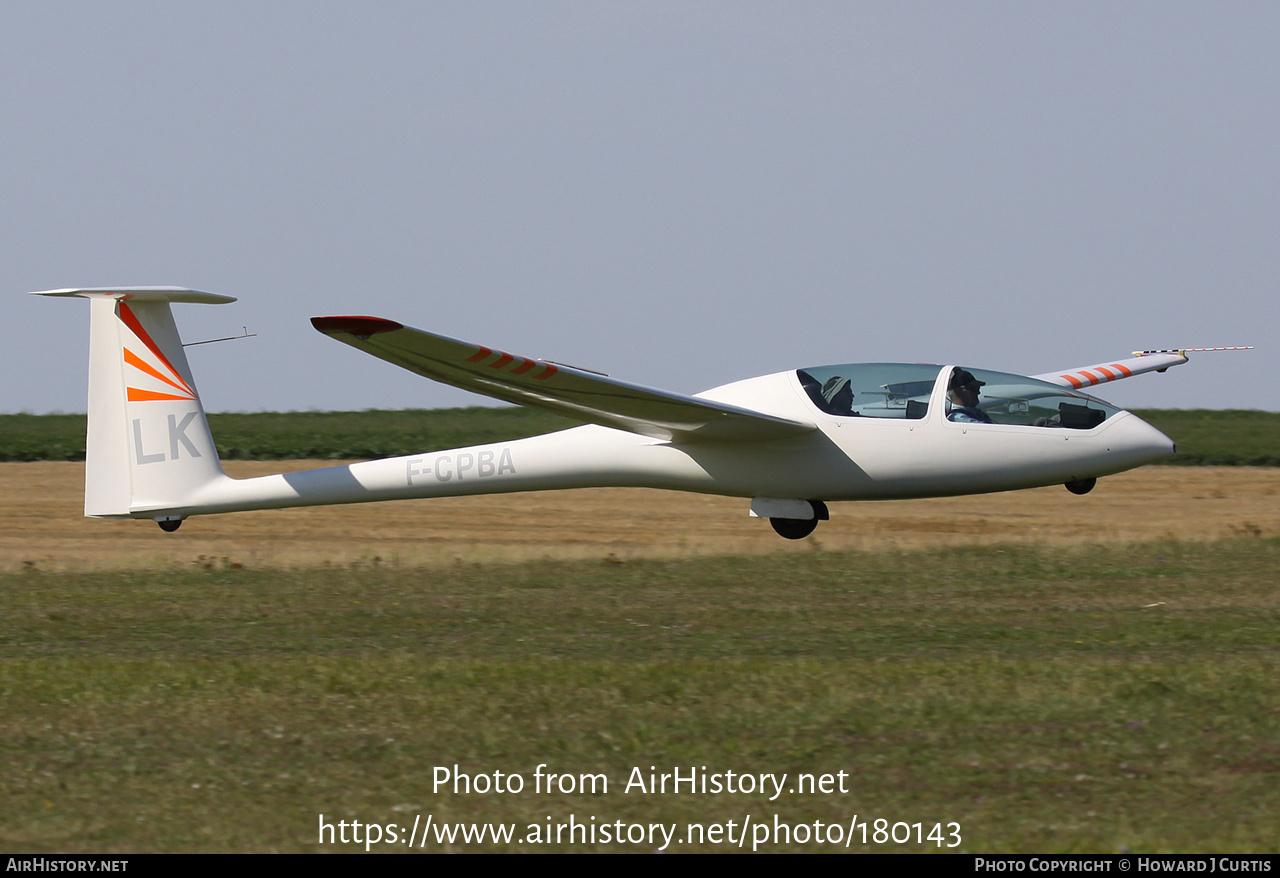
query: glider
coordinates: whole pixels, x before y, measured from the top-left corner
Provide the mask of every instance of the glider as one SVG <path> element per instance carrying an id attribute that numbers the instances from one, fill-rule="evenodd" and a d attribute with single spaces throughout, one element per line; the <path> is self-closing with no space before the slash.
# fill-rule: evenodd
<path id="1" fill-rule="evenodd" d="M 174 286 L 51 290 L 38 295 L 89 298 L 91 313 L 85 516 L 150 519 L 169 532 L 193 515 L 313 505 L 589 487 L 648 487 L 750 498 L 750 515 L 768 518 L 781 537 L 801 539 L 829 516 L 826 502 L 974 494 L 1062 484 L 1079 495 L 1090 491 L 1098 478 L 1146 464 L 1175 453 L 1174 442 L 1138 417 L 1084 392 L 1098 385 L 1186 363 L 1188 350 L 1137 352 L 1130 358 L 1027 377 L 960 365 L 865 363 L 810 367 L 739 381 L 690 396 L 642 386 L 547 360 L 524 357 L 367 316 L 316 317 L 311 322 L 324 335 L 425 377 L 512 403 L 543 408 L 586 422 L 584 426 L 520 440 L 236 480 L 224 474 L 171 311 L 172 303 L 228 304 L 233 298 Z"/>

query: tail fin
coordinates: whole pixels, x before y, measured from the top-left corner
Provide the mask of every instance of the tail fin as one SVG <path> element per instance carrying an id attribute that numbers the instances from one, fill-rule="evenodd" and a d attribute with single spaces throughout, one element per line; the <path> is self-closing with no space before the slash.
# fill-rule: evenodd
<path id="1" fill-rule="evenodd" d="M 187 504 L 195 491 L 224 475 L 171 311 L 171 302 L 218 304 L 234 302 L 235 298 L 173 287 L 44 290 L 39 295 L 89 298 L 91 311 L 85 498 L 85 516 L 107 518 L 150 517 L 176 528 L 180 517 L 163 513 Z"/>

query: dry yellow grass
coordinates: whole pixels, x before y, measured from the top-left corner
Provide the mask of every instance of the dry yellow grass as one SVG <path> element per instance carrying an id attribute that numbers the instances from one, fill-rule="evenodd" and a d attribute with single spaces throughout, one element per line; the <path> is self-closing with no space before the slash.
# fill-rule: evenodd
<path id="1" fill-rule="evenodd" d="M 109 569 L 169 566 L 218 557 L 252 566 L 332 564 L 371 559 L 407 564 L 546 558 L 639 557 L 918 547 L 992 542 L 1119 543 L 1169 536 L 1190 540 L 1254 533 L 1273 537 L 1280 532 L 1280 468 L 1151 467 L 1102 480 L 1092 494 L 1078 498 L 1059 487 L 992 495 L 928 500 L 832 504 L 832 521 L 823 523 L 813 538 L 793 543 L 777 537 L 766 522 L 748 518 L 745 500 L 648 490 L 600 489 L 296 509 L 192 518 L 176 534 L 164 534 L 151 522 L 87 520 L 81 517 L 83 463 L 0 463 L 0 487 L 9 502 L 0 513 L 0 570 L 10 571 L 34 564 L 42 569 Z M 227 471 L 240 477 L 322 465 L 313 462 L 230 462 Z"/>

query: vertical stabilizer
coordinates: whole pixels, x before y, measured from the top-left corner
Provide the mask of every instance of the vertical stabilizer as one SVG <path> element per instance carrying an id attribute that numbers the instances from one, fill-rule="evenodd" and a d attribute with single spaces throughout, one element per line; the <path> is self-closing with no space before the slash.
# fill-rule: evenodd
<path id="1" fill-rule="evenodd" d="M 199 488 L 222 476 L 221 465 L 171 311 L 171 302 L 218 304 L 233 302 L 234 298 L 173 287 L 47 290 L 38 295 L 88 297 L 91 305 L 88 416 L 86 456 L 85 515 L 91 517 L 149 517 L 146 512 L 183 506 Z"/>

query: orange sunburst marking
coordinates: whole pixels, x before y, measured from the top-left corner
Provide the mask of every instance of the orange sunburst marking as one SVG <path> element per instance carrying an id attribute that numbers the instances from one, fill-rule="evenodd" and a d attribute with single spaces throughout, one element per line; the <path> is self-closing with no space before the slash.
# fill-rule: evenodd
<path id="1" fill-rule="evenodd" d="M 126 302 L 120 301 L 118 308 L 118 312 L 121 319 L 170 372 L 173 379 L 177 381 L 180 388 L 190 393 L 190 397 L 185 398 L 192 399 L 196 398 L 196 391 L 183 378 L 143 327 Z M 170 397 L 161 396 L 147 398 L 183 398 L 185 397 Z"/>
<path id="2" fill-rule="evenodd" d="M 187 388 L 175 382 L 152 367 L 127 348 L 124 348 L 124 358 L 126 363 L 138 369 L 183 393 L 185 396 L 172 398 L 195 399 L 193 395 L 186 394 Z"/>
<path id="3" fill-rule="evenodd" d="M 127 401 L 131 402 L 136 401 L 174 400 L 185 401 L 189 401 L 195 399 L 195 397 L 183 395 L 176 395 L 140 389 L 132 387 L 127 387 Z"/>

